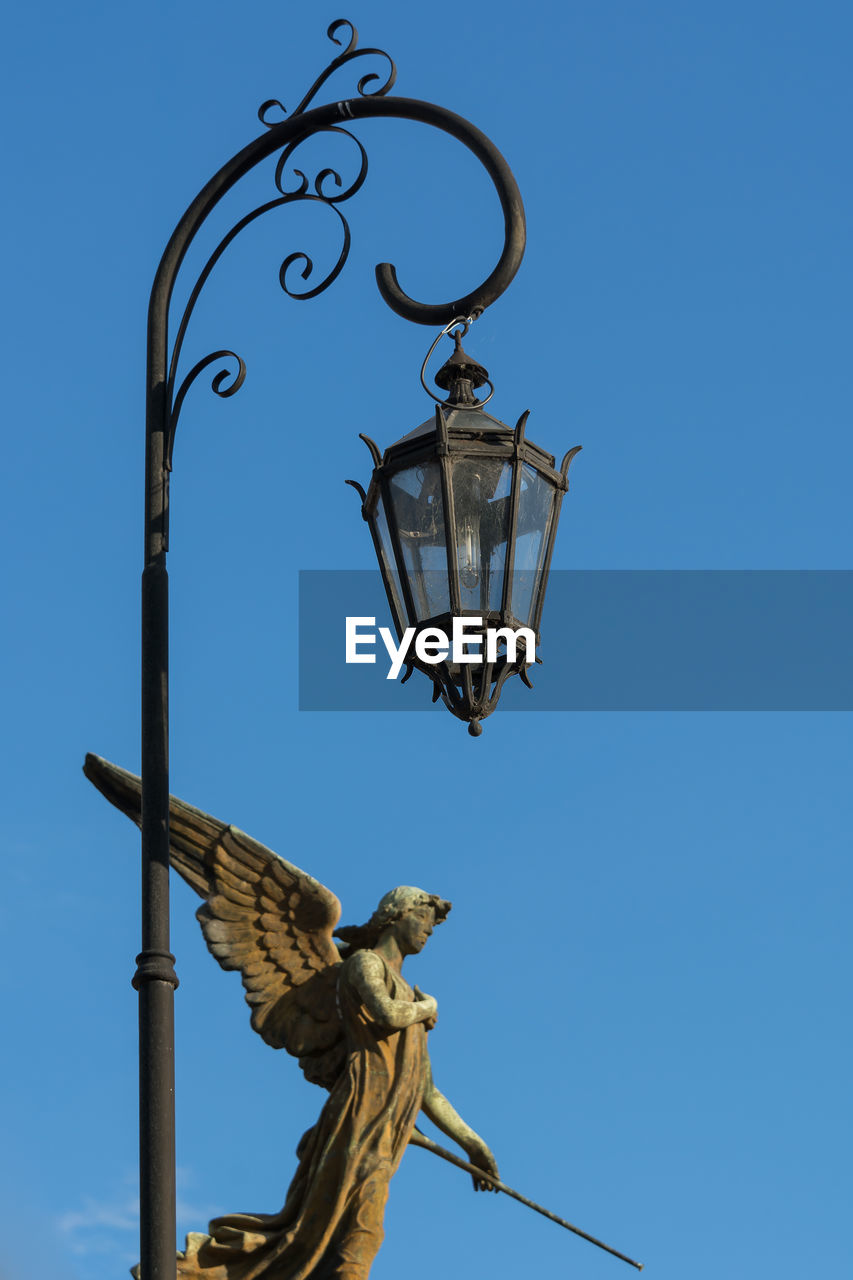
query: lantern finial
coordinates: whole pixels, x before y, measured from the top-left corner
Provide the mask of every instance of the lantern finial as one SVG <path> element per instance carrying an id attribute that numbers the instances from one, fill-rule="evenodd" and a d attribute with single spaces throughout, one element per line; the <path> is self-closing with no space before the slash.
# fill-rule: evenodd
<path id="1" fill-rule="evenodd" d="M 434 380 L 437 386 L 448 392 L 447 403 L 454 405 L 476 405 L 478 402 L 473 394 L 474 390 L 488 383 L 488 374 L 486 369 L 464 351 L 461 344 L 461 332 L 457 329 L 454 333 L 455 349 L 453 353 L 436 374 Z"/>

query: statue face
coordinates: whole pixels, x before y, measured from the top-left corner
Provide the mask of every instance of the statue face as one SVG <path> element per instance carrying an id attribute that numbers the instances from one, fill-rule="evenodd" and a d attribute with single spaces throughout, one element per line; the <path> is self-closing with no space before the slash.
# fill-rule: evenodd
<path id="1" fill-rule="evenodd" d="M 435 913 L 433 907 L 426 904 L 410 908 L 392 924 L 398 945 L 403 955 L 416 954 L 422 950 L 432 933 L 435 925 Z"/>

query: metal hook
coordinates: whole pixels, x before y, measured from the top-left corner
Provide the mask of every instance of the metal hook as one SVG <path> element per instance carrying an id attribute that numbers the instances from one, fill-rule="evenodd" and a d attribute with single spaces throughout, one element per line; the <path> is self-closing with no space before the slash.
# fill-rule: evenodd
<path id="1" fill-rule="evenodd" d="M 434 340 L 422 364 L 420 374 L 421 385 L 428 395 L 438 404 L 450 408 L 454 407 L 452 403 L 435 395 L 428 386 L 425 377 L 427 365 L 436 347 L 443 336 L 448 335 L 458 326 L 462 326 L 460 336 L 464 338 L 479 315 L 475 312 L 466 317 L 460 316 L 456 317 L 443 327 Z M 477 403 L 478 407 L 485 405 L 493 397 L 495 388 L 490 379 L 486 378 L 486 382 L 490 388 L 489 395 Z"/>

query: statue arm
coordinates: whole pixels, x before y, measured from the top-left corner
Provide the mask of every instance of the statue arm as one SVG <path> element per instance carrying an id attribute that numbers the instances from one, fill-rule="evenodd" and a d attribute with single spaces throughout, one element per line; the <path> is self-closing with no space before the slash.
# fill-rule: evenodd
<path id="1" fill-rule="evenodd" d="M 357 951 L 348 962 L 349 977 L 358 991 L 366 1008 L 375 1022 L 384 1027 L 399 1030 L 418 1022 L 424 1022 L 437 1015 L 437 1003 L 433 997 L 426 996 L 413 1002 L 392 999 L 385 988 L 385 971 L 382 959 L 371 950 Z"/>
<path id="2" fill-rule="evenodd" d="M 426 1082 L 422 1104 L 422 1111 L 441 1131 L 460 1145 L 467 1154 L 471 1163 L 499 1179 L 499 1173 L 495 1158 L 485 1141 L 465 1122 L 445 1096 L 437 1089 L 432 1078 L 431 1066 L 427 1060 L 426 1073 Z M 492 1185 L 484 1180 L 473 1179 L 475 1190 L 492 1190 Z"/>

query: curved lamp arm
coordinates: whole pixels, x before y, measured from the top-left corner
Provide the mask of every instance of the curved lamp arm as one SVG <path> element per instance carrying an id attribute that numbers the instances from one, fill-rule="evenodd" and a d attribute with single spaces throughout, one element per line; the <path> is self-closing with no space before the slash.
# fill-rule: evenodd
<path id="1" fill-rule="evenodd" d="M 480 161 L 489 174 L 496 189 L 504 216 L 504 246 L 497 265 L 483 283 L 464 296 L 446 304 L 424 304 L 411 299 L 399 286 L 395 267 L 388 263 L 378 264 L 375 270 L 378 288 L 384 300 L 397 314 L 412 322 L 438 327 L 448 324 L 457 316 L 478 315 L 504 292 L 516 274 L 524 254 L 526 235 L 524 211 L 519 189 L 507 162 L 487 136 L 465 119 L 441 107 L 411 99 L 381 99 L 374 104 L 378 110 L 368 112 L 356 110 L 355 117 L 366 114 L 394 116 L 421 121 L 447 132 L 468 147 Z M 355 108 L 365 104 L 356 102 Z"/>
<path id="2" fill-rule="evenodd" d="M 506 161 L 488 137 L 464 118 L 442 107 L 414 99 L 381 97 L 393 83 L 393 74 L 379 90 L 367 95 L 366 86 L 372 77 L 362 77 L 358 89 L 366 95 L 302 111 L 305 105 L 333 71 L 351 59 L 379 50 L 355 50 L 355 34 L 347 50 L 328 67 L 293 115 L 275 124 L 266 119 L 275 102 L 264 103 L 259 113 L 267 131 L 243 148 L 212 177 L 186 211 L 169 240 L 154 279 L 148 312 L 148 508 L 146 514 L 146 564 L 168 548 L 168 476 L 178 416 L 190 384 L 215 360 L 231 356 L 239 367 L 228 385 L 229 372 L 221 370 L 213 380 L 213 391 L 222 396 L 232 395 L 242 384 L 246 368 L 236 353 L 225 350 L 199 360 L 175 392 L 175 375 L 185 332 L 197 298 L 212 269 L 226 247 L 245 226 L 268 210 L 295 200 L 313 199 L 334 208 L 344 228 L 344 248 L 332 272 L 316 287 L 297 294 L 284 280 L 288 267 L 301 260 L 305 265 L 302 275 L 306 280 L 314 266 L 306 254 L 290 254 L 280 272 L 282 286 L 291 296 L 307 299 L 323 291 L 341 271 L 349 250 L 349 229 L 337 205 L 360 189 L 368 168 L 364 148 L 342 125 L 363 118 L 390 117 L 424 123 L 452 135 L 477 157 L 493 181 L 504 216 L 504 245 L 495 268 L 476 289 L 445 303 L 422 303 L 410 297 L 399 285 L 395 266 L 383 262 L 375 268 L 380 295 L 396 313 L 413 322 L 438 327 L 461 315 L 478 315 L 504 292 L 516 273 L 523 257 L 526 237 L 523 205 L 517 184 Z M 190 295 L 170 355 L 167 316 L 176 279 L 187 250 L 213 208 L 240 179 L 264 159 L 281 151 L 275 182 L 281 195 L 250 212 L 225 236 L 207 262 Z M 284 164 L 307 138 L 324 132 L 343 133 L 357 143 L 362 159 L 358 178 L 345 189 L 337 172 L 327 168 L 315 178 L 312 192 L 302 170 L 295 170 L 302 184 L 290 192 L 283 185 Z M 334 40 L 334 31 L 343 23 L 336 23 L 328 32 Z"/>

